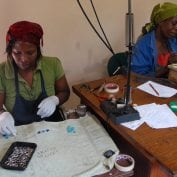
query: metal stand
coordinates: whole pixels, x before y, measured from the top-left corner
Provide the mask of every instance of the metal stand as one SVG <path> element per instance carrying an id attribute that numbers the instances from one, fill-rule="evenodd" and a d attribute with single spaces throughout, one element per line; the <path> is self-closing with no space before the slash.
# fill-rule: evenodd
<path id="1" fill-rule="evenodd" d="M 140 119 L 139 113 L 135 110 L 129 102 L 130 100 L 130 94 L 131 88 L 130 84 L 131 76 L 131 62 L 133 43 L 133 15 L 131 12 L 131 0 L 128 0 L 128 12 L 126 15 L 126 36 L 128 37 L 126 41 L 126 45 L 128 48 L 128 59 L 127 78 L 126 89 L 124 95 L 124 101 L 122 98 L 117 100 L 116 102 L 113 102 L 109 100 L 103 101 L 100 105 L 101 109 L 105 112 L 110 119 L 117 124 L 125 122 L 127 122 Z"/>
<path id="2" fill-rule="evenodd" d="M 131 77 L 131 59 L 132 55 L 133 41 L 133 15 L 131 12 L 131 0 L 128 0 L 128 13 L 126 14 L 127 32 L 128 40 L 126 41 L 126 45 L 128 48 L 128 61 L 127 78 L 126 91 L 124 96 L 125 100 L 125 106 L 121 108 L 116 108 L 118 109 L 115 114 L 110 113 L 110 117 L 115 123 L 119 123 L 131 121 L 140 119 L 139 113 L 129 104 L 130 96 L 131 87 L 130 83 Z"/>

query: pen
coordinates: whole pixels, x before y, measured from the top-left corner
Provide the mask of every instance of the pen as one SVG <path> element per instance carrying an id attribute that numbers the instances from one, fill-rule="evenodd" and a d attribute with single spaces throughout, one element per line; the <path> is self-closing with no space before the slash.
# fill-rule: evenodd
<path id="1" fill-rule="evenodd" d="M 149 85 L 153 90 L 156 94 L 157 95 L 159 96 L 159 93 L 150 82 Z"/>

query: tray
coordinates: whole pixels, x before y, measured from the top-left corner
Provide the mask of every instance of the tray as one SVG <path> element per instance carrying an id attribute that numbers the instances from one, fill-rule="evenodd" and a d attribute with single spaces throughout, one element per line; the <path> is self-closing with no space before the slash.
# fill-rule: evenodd
<path id="1" fill-rule="evenodd" d="M 25 142 L 15 141 L 17 142 L 12 143 L 3 157 L 0 164 L 2 168 L 13 170 L 25 170 L 29 162 L 32 157 L 35 150 L 37 146 L 35 143 Z"/>

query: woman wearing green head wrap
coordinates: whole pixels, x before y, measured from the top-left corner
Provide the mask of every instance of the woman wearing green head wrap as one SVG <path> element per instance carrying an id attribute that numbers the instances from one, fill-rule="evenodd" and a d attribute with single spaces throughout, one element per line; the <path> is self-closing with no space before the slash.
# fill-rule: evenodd
<path id="1" fill-rule="evenodd" d="M 167 65 L 176 62 L 177 64 L 177 4 L 172 3 L 168 2 L 164 2 L 166 3 L 156 5 L 153 9 L 150 20 L 150 23 L 147 23 L 142 29 L 142 35 L 140 36 L 133 49 L 132 60 L 132 71 L 141 74 L 156 77 L 167 77 L 168 75 L 168 70 Z"/>

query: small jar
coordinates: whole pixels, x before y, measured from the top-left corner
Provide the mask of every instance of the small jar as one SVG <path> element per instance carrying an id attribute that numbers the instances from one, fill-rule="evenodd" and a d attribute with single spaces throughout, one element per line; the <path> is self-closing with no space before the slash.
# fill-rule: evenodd
<path id="1" fill-rule="evenodd" d="M 67 119 L 75 119 L 79 118 L 79 116 L 76 111 L 75 109 L 71 109 L 67 111 L 66 114 Z"/>
<path id="2" fill-rule="evenodd" d="M 78 104 L 76 111 L 79 117 L 84 117 L 86 114 L 87 110 L 86 105 L 80 104 L 79 106 Z"/>

